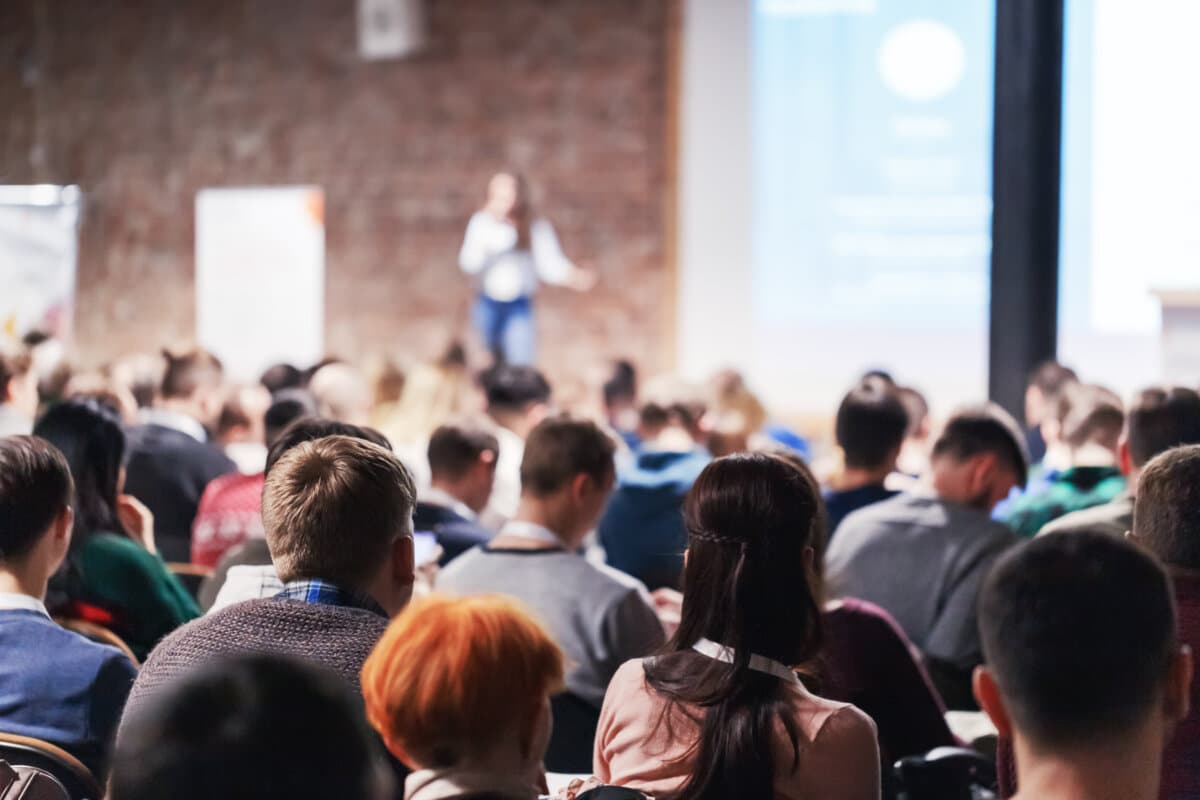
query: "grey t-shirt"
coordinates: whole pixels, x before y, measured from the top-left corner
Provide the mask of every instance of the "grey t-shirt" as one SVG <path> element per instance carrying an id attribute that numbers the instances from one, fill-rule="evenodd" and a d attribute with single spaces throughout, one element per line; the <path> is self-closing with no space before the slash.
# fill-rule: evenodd
<path id="1" fill-rule="evenodd" d="M 644 585 L 634 578 L 602 565 L 594 565 L 581 556 L 561 550 L 523 550 L 480 547 L 461 555 L 437 575 L 436 589 L 455 595 L 498 593 L 518 598 L 546 626 L 564 652 L 569 662 L 565 682 L 569 691 L 597 707 L 601 707 L 611 677 L 624 662 L 649 655 L 664 643 L 665 634 Z"/>
<path id="2" fill-rule="evenodd" d="M 911 640 L 927 655 L 962 669 L 970 669 L 983 661 L 976 618 L 976 598 L 983 579 L 994 560 L 1019 539 L 1010 529 L 978 510 L 926 496 L 904 494 L 852 513 L 843 520 L 825 558 L 829 589 L 836 596 L 861 598 L 885 608 L 896 620 Z"/>

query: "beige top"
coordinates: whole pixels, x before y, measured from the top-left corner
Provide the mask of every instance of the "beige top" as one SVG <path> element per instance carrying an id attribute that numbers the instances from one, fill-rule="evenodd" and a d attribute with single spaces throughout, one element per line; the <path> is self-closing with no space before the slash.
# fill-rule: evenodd
<path id="1" fill-rule="evenodd" d="M 798 685 L 788 687 L 794 694 L 794 712 L 801 738 L 798 766 L 792 771 L 792 749 L 785 729 L 779 726 L 774 746 L 776 800 L 877 800 L 880 796 L 879 755 L 875 725 L 870 718 L 854 706 L 817 697 Z M 695 744 L 699 728 L 678 710 L 662 725 L 657 724 L 665 702 L 647 686 L 641 660 L 626 662 L 615 675 L 606 694 L 597 734 L 594 759 L 594 774 L 605 783 L 633 788 L 654 796 L 677 790 L 692 772 L 689 750 Z"/>

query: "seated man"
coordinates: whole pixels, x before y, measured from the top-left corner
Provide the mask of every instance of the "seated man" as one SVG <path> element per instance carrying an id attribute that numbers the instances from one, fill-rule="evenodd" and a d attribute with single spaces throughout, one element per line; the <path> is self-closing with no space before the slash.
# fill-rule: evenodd
<path id="1" fill-rule="evenodd" d="M 1014 420 L 993 404 L 958 412 L 950 418 L 934 446 L 931 459 L 932 495 L 903 494 L 852 513 L 841 524 L 825 558 L 830 591 L 836 596 L 860 598 L 886 609 L 923 654 L 931 675 L 949 708 L 971 708 L 970 673 L 983 660 L 976 627 L 975 604 L 979 586 L 991 562 L 1018 540 L 1008 528 L 988 517 L 992 509 L 1016 485 L 1024 485 L 1027 468 L 1024 443 Z"/>
<path id="2" fill-rule="evenodd" d="M 1190 651 L 1179 644 L 1169 578 L 1155 560 L 1126 541 L 1097 532 L 1041 537 L 1002 557 L 987 578 L 980 593 L 979 623 L 987 665 L 974 676 L 975 695 L 1002 735 L 1014 741 L 1020 789 L 1016 797 L 1034 800 L 1149 800 L 1196 797 L 1195 792 L 1159 787 L 1164 745 L 1188 712 L 1192 667 Z"/>
<path id="3" fill-rule="evenodd" d="M 583 540 L 598 519 L 614 483 L 613 441 L 592 422 L 555 417 L 543 421 L 528 435 L 521 467 L 522 494 L 517 513 L 488 545 L 467 552 L 439 574 L 436 588 L 454 594 L 501 593 L 521 599 L 548 628 L 572 665 L 564 680 L 568 691 L 599 710 L 612 674 L 627 660 L 647 656 L 664 643 L 664 631 L 642 583 L 609 567 L 595 566 L 578 553 Z"/>
<path id="4" fill-rule="evenodd" d="M 495 432 L 500 448 L 493 491 L 484 518 L 488 527 L 497 527 L 513 516 L 519 503 L 521 488 L 519 473 L 523 454 L 524 440 L 534 426 L 548 414 L 551 397 L 551 387 L 542 373 L 534 367 L 500 363 L 481 373 L 480 382 L 486 397 L 486 413 L 497 426 Z"/>
<path id="5" fill-rule="evenodd" d="M 491 539 L 492 532 L 479 523 L 478 516 L 486 507 L 494 484 L 499 446 L 495 436 L 481 427 L 467 423 L 453 423 L 440 426 L 431 435 L 427 450 L 432 486 L 418 502 L 414 515 L 414 531 L 434 534 L 442 551 L 440 562 L 442 567 L 466 551 Z"/>
<path id="6" fill-rule="evenodd" d="M 1118 465 L 1118 453 L 1124 415 L 1120 399 L 1110 391 L 1097 386 L 1080 386 L 1068 393 L 1069 407 L 1061 422 L 1060 439 L 1062 468 L 1045 471 L 1041 482 L 1010 503 L 997 517 L 1022 536 L 1033 537 L 1046 524 L 1068 513 L 1108 503 L 1125 491 L 1126 481 Z"/>
<path id="7" fill-rule="evenodd" d="M 826 508 L 826 536 L 831 539 L 844 518 L 851 512 L 894 496 L 897 492 L 884 487 L 885 480 L 895 469 L 908 428 L 908 414 L 895 386 L 877 378 L 865 379 L 845 396 L 837 410 L 835 436 L 843 455 L 843 469 L 823 492 Z"/>
<path id="8" fill-rule="evenodd" d="M 1185 387 L 1148 388 L 1138 394 L 1128 411 L 1123 438 L 1119 445 L 1119 457 L 1121 469 L 1127 477 L 1127 488 L 1109 502 L 1065 515 L 1043 527 L 1039 534 L 1092 529 L 1102 530 L 1121 537 L 1132 528 L 1135 492 L 1141 470 L 1152 458 L 1173 447 L 1200 443 L 1200 393 Z"/>
<path id="9" fill-rule="evenodd" d="M 385 800 L 391 796 L 391 779 L 363 722 L 359 702 L 337 676 L 293 660 L 271 655 L 245 655 L 217 659 L 174 681 L 161 694 L 139 708 L 125 724 L 114 761 L 109 800 L 269 800 L 276 797 L 292 800 Z"/>
<path id="10" fill-rule="evenodd" d="M 119 650 L 92 642 L 57 625 L 48 615 L 43 602 L 49 578 L 64 561 L 71 539 L 73 486 L 69 468 L 62 454 L 46 441 L 29 436 L 0 437 L 0 732 L 36 738 L 56 744 L 79 758 L 102 782 L 107 766 L 109 745 L 136 672 L 130 660 Z"/>
<path id="11" fill-rule="evenodd" d="M 219 655 L 260 652 L 298 657 L 329 667 L 357 690 L 361 665 L 393 616 L 410 600 L 414 576 L 411 521 L 415 493 L 408 472 L 391 452 L 375 444 L 343 436 L 329 436 L 300 444 L 285 453 L 270 469 L 262 496 L 265 537 L 284 589 L 272 598 L 251 600 L 218 610 L 177 630 L 156 647 L 141 670 L 130 698 L 130 712 L 144 703 L 174 678 Z"/>

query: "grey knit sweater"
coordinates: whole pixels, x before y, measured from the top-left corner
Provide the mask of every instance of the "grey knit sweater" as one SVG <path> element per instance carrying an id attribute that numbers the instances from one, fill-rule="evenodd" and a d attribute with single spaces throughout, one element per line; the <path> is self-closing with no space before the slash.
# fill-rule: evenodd
<path id="1" fill-rule="evenodd" d="M 121 725 L 136 708 L 167 682 L 215 656 L 252 652 L 263 652 L 295 657 L 324 666 L 344 676 L 357 694 L 362 665 L 388 625 L 388 619 L 369 611 L 349 607 L 315 604 L 292 600 L 262 599 L 239 603 L 188 623 L 161 641 L 155 648 L 141 669 L 129 697 Z"/>

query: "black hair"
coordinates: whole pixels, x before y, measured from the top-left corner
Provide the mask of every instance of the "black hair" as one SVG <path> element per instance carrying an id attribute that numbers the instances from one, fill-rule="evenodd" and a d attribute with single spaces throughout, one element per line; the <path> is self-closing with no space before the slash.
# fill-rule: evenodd
<path id="1" fill-rule="evenodd" d="M 1126 424 L 1130 457 L 1134 466 L 1141 467 L 1157 455 L 1173 447 L 1189 444 L 1200 444 L 1200 394 L 1190 388 L 1180 387 L 1148 388 L 1139 393 L 1129 408 Z"/>
<path id="2" fill-rule="evenodd" d="M 485 394 L 489 410 L 498 411 L 520 411 L 532 404 L 548 402 L 551 394 L 551 387 L 542 373 L 534 367 L 505 364 L 499 364 L 484 371 L 479 378 Z"/>
<path id="3" fill-rule="evenodd" d="M 992 453 L 1015 474 L 1018 486 L 1024 486 L 1027 478 L 1029 460 L 1027 448 L 1019 427 L 1011 415 L 995 404 L 990 403 L 963 409 L 955 413 L 948 421 L 933 447 L 932 454 L 934 458 L 948 456 L 961 461 L 982 453 Z"/>
<path id="4" fill-rule="evenodd" d="M 888 459 L 895 457 L 904 440 L 909 422 L 908 414 L 894 385 L 877 379 L 862 381 L 844 397 L 837 411 L 835 429 L 836 440 L 843 451 L 846 466 L 851 468 L 872 469 L 885 466 Z"/>
<path id="5" fill-rule="evenodd" d="M 454 422 L 441 425 L 431 434 L 427 450 L 427 456 L 431 474 L 435 478 L 445 477 L 451 479 L 461 478 L 473 466 L 478 462 L 483 453 L 488 452 L 498 456 L 499 446 L 497 438 L 490 432 L 479 425 L 463 422 Z"/>
<path id="6" fill-rule="evenodd" d="M 73 489 L 70 468 L 60 451 L 43 438 L 23 436 L 0 437 L 0 563 L 23 557 L 31 550 L 54 521 L 70 505 Z"/>
<path id="7" fill-rule="evenodd" d="M 750 655 L 761 655 L 794 667 L 807 664 L 818 655 L 822 637 L 818 578 L 809 566 L 805 551 L 817 544 L 823 511 L 817 482 L 803 465 L 761 453 L 731 455 L 711 462 L 697 478 L 684 503 L 684 521 L 689 534 L 688 555 L 683 578 L 683 604 L 679 629 L 658 657 L 645 663 L 647 686 L 668 699 L 659 725 L 669 725 L 672 714 L 697 707 L 703 709 L 692 774 L 671 800 L 713 800 L 732 797 L 771 798 L 776 770 L 771 743 L 782 726 L 792 743 L 792 770 L 799 764 L 801 740 L 787 686 L 776 677 L 750 670 Z M 691 650 L 702 637 L 734 650 L 733 664 L 709 658 Z"/>
<path id="8" fill-rule="evenodd" d="M 985 658 L 1015 726 L 1039 748 L 1060 748 L 1111 741 L 1140 724 L 1158 700 L 1176 648 L 1175 609 L 1168 576 L 1152 557 L 1124 539 L 1097 531 L 1050 534 L 1020 545 L 1000 558 L 984 581 L 978 601 L 978 619 Z"/>
<path id="9" fill-rule="evenodd" d="M 318 412 L 316 400 L 306 388 L 288 388 L 278 391 L 273 395 L 271 404 L 264 415 L 264 427 L 266 442 L 268 449 L 289 425 L 300 419 L 317 416 Z"/>
<path id="10" fill-rule="evenodd" d="M 564 414 L 546 418 L 532 430 L 526 440 L 520 471 L 522 493 L 543 497 L 558 491 L 577 475 L 584 474 L 600 485 L 613 478 L 615 472 L 614 461 L 615 445 L 611 437 L 592 421 L 573 418 Z"/>
<path id="11" fill-rule="evenodd" d="M 1136 539 L 1166 564 L 1191 569 L 1200 569 L 1200 445 L 1187 445 L 1167 450 L 1153 458 L 1141 471 L 1136 489 L 1132 532 Z"/>
<path id="12" fill-rule="evenodd" d="M 358 705 L 340 678 L 324 669 L 275 655 L 257 654 L 225 658 L 203 665 L 170 684 L 127 716 L 113 757 L 109 798 L 113 800 L 284 800 L 324 800 L 335 797 L 350 800 L 375 800 L 387 780 Z"/>
<path id="13" fill-rule="evenodd" d="M 283 430 L 269 448 L 264 473 L 269 475 L 273 467 L 285 453 L 300 444 L 329 436 L 345 436 L 370 442 L 391 451 L 393 447 L 387 437 L 375 429 L 336 421 L 320 417 L 302 417 Z"/>
<path id="14" fill-rule="evenodd" d="M 603 384 L 602 391 L 605 407 L 611 407 L 623 402 L 630 403 L 635 401 L 637 393 L 637 381 L 636 370 L 631 361 L 620 359 L 614 362 L 609 376 Z"/>
<path id="15" fill-rule="evenodd" d="M 289 363 L 277 363 L 267 368 L 260 377 L 260 383 L 273 395 L 287 389 L 303 388 L 305 381 L 304 373 L 297 367 Z"/>

